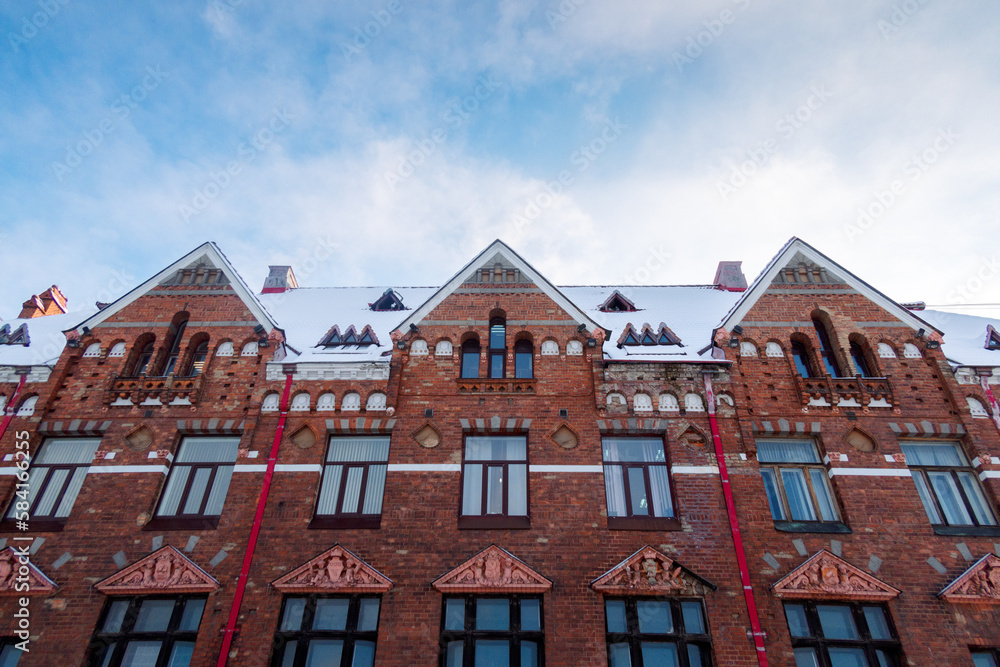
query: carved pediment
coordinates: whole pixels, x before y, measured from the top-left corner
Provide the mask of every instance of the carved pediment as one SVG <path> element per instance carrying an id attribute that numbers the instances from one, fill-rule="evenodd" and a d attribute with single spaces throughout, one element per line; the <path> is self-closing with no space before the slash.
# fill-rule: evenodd
<path id="1" fill-rule="evenodd" d="M 464 592 L 481 593 L 497 592 L 508 593 L 538 593 L 548 591 L 552 585 L 551 581 L 505 550 L 495 545 L 491 545 L 467 561 L 435 580 L 432 585 L 436 590 L 446 593 L 460 593 Z"/>
<path id="2" fill-rule="evenodd" d="M 107 595 L 126 595 L 156 593 L 200 593 L 214 591 L 220 587 L 219 582 L 174 547 L 167 545 L 96 584 L 94 588 Z"/>
<path id="3" fill-rule="evenodd" d="M 595 591 L 610 595 L 703 595 L 710 590 L 715 590 L 715 586 L 693 573 L 652 547 L 645 546 L 592 582 L 591 586 Z"/>
<path id="4" fill-rule="evenodd" d="M 987 554 L 973 565 L 939 593 L 939 597 L 950 602 L 974 603 L 983 604 L 1000 604 L 1000 558 L 992 554 Z"/>
<path id="5" fill-rule="evenodd" d="M 815 554 L 797 568 L 774 583 L 771 589 L 776 597 L 790 599 L 881 601 L 894 598 L 899 595 L 900 591 L 824 549 Z"/>
<path id="6" fill-rule="evenodd" d="M 272 582 L 272 586 L 281 592 L 308 593 L 335 592 L 360 593 L 379 593 L 388 591 L 393 587 L 393 582 L 345 548 L 337 545 L 319 555 L 287 574 Z"/>
<path id="7" fill-rule="evenodd" d="M 59 587 L 36 566 L 30 562 L 30 557 L 23 557 L 26 562 L 22 563 L 22 554 L 12 546 L 0 551 L 0 596 L 13 596 L 46 595 L 56 592 Z"/>

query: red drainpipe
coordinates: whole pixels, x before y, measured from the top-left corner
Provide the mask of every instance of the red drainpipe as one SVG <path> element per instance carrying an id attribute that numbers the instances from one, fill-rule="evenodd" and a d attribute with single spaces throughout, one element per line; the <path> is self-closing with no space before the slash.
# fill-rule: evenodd
<path id="1" fill-rule="evenodd" d="M 703 374 L 711 431 L 730 525 L 744 594 L 751 625 L 756 652 L 760 667 L 768 667 L 768 662 L 763 641 L 764 637 L 753 592 L 732 491 L 730 483 L 715 411 L 715 399 L 709 372 Z"/>
<path id="2" fill-rule="evenodd" d="M 9 413 L 4 416 L 2 423 L 0 426 L 0 440 L 4 436 L 14 414 L 13 410 L 16 408 L 16 401 L 26 381 L 26 374 L 22 374 L 15 390 L 8 401 L 5 407 L 5 412 Z"/>
<path id="3" fill-rule="evenodd" d="M 988 382 L 988 376 L 980 375 L 980 383 L 982 388 L 986 394 L 992 410 L 992 417 L 999 430 L 1000 428 L 1000 407 L 992 391 Z"/>
<path id="4" fill-rule="evenodd" d="M 288 402 L 293 375 L 289 373 L 286 378 L 280 405 L 280 416 L 271 448 L 264 480 L 258 502 L 250 536 L 238 580 L 236 591 L 224 636 L 223 644 L 216 667 L 226 667 L 228 660 L 228 656 L 233 639 L 241 605 L 247 582 L 248 576 L 260 530 L 265 506 L 275 467 L 279 448 L 288 411 Z"/>

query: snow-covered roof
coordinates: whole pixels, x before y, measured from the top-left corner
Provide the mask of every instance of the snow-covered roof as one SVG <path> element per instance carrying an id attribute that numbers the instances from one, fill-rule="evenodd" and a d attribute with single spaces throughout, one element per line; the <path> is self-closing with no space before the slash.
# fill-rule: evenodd
<path id="1" fill-rule="evenodd" d="M 14 332 L 23 325 L 27 327 L 29 345 L 13 344 L 0 344 L 0 366 L 38 366 L 43 365 L 54 366 L 65 346 L 66 338 L 63 331 L 72 327 L 82 320 L 90 317 L 97 311 L 96 307 L 89 310 L 73 311 L 66 313 L 33 318 L 3 320 L 0 325 L 10 324 L 10 331 Z"/>
<path id="2" fill-rule="evenodd" d="M 993 366 L 1000 367 L 1000 350 L 990 350 L 986 348 L 989 325 L 1000 330 L 1000 319 L 952 313 L 943 311 L 927 310 L 921 312 L 922 318 L 944 332 L 942 349 L 947 359 L 955 366 Z"/>

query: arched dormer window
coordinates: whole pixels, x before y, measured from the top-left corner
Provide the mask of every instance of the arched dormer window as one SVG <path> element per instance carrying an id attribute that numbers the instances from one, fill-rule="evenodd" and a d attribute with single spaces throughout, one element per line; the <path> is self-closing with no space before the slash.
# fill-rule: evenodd
<path id="1" fill-rule="evenodd" d="M 185 314 L 179 314 L 171 325 L 169 332 L 170 340 L 168 354 L 161 375 L 166 376 L 174 373 L 177 369 L 177 365 L 180 358 L 180 348 L 181 342 L 189 317 Z"/>
<path id="2" fill-rule="evenodd" d="M 489 345 L 488 366 L 488 377 L 492 379 L 501 379 L 505 377 L 506 343 L 506 329 L 505 318 L 497 316 L 490 319 Z"/>
<path id="3" fill-rule="evenodd" d="M 851 358 L 857 373 L 863 377 L 874 377 L 877 375 L 873 371 L 873 365 L 869 361 L 869 356 L 861 342 L 853 339 L 850 343 L 850 350 Z"/>
<path id="4" fill-rule="evenodd" d="M 828 334 L 826 326 L 817 318 L 813 318 L 813 322 L 820 345 L 819 352 L 826 373 L 833 377 L 842 377 L 841 369 L 834 353 L 830 338 Z"/>
<path id="5" fill-rule="evenodd" d="M 809 351 L 805 343 L 799 340 L 793 340 L 790 346 L 793 363 L 799 376 L 803 378 L 809 378 L 813 377 L 812 365 L 809 358 Z"/>
<path id="6" fill-rule="evenodd" d="M 138 376 L 147 372 L 154 355 L 154 342 L 150 341 L 143 346 L 137 357 L 136 362 L 133 368 L 132 376 Z"/>
<path id="7" fill-rule="evenodd" d="M 481 347 L 478 338 L 473 337 L 462 343 L 461 378 L 479 378 L 479 373 Z"/>
<path id="8" fill-rule="evenodd" d="M 191 362 L 188 370 L 187 375 L 193 377 L 202 373 L 207 359 L 208 351 L 208 342 L 204 341 L 197 346 L 192 356 Z"/>
<path id="9" fill-rule="evenodd" d="M 528 379 L 533 377 L 533 346 L 531 341 L 527 339 L 517 340 L 514 346 L 515 366 L 515 378 L 522 379 Z"/>

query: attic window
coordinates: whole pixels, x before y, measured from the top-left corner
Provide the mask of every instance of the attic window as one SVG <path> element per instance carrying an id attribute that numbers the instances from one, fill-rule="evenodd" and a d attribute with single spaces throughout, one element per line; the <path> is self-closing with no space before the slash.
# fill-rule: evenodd
<path id="1" fill-rule="evenodd" d="M 377 300 L 369 305 L 372 311 L 396 311 L 407 310 L 398 295 L 390 288 L 385 291 Z"/>
<path id="2" fill-rule="evenodd" d="M 645 324 L 640 332 L 636 331 L 632 324 L 628 324 L 621 337 L 619 338 L 618 347 L 633 346 L 681 345 L 680 339 L 663 323 L 661 322 L 658 330 L 652 329 L 649 324 Z"/>
<path id="3" fill-rule="evenodd" d="M 13 345 L 19 345 L 28 346 L 30 342 L 26 324 L 21 324 L 18 328 L 11 332 L 9 323 L 0 327 L 0 344 Z"/>
<path id="4" fill-rule="evenodd" d="M 599 308 L 602 312 L 634 312 L 637 310 L 633 302 L 626 298 L 616 289 L 612 294 Z"/>
<path id="5" fill-rule="evenodd" d="M 365 325 L 359 334 L 354 325 L 350 325 L 342 334 L 338 326 L 334 326 L 318 345 L 328 348 L 340 346 L 357 346 L 380 345 L 379 341 L 369 325 Z"/>
<path id="6" fill-rule="evenodd" d="M 988 334 L 986 342 L 985 349 L 990 350 L 996 350 L 1000 349 L 1000 333 L 991 325 L 987 325 L 987 332 Z"/>

